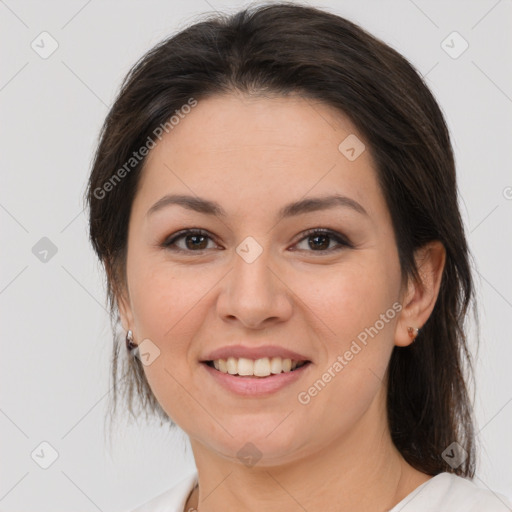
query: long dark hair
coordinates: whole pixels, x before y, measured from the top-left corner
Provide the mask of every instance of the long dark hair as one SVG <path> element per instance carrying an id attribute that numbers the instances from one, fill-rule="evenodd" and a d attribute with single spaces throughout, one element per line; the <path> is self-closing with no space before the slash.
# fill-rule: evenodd
<path id="1" fill-rule="evenodd" d="M 90 237 L 96 253 L 105 266 L 114 339 L 112 411 L 116 409 L 118 392 L 125 394 L 128 409 L 135 418 L 134 399 L 139 398 L 140 411 L 150 411 L 170 422 L 148 386 L 140 360 L 119 355 L 125 344 L 116 331 L 119 324 L 117 297 L 124 291 L 127 236 L 131 207 L 145 158 L 135 162 L 129 159 L 164 126 L 170 127 L 169 118 L 183 106 L 216 94 L 233 93 L 288 95 L 292 93 L 320 101 L 345 114 L 368 141 L 394 227 L 403 277 L 418 279 L 413 252 L 432 240 L 440 240 L 446 249 L 446 262 L 437 302 L 417 341 L 408 347 L 395 347 L 390 360 L 387 402 L 389 425 L 393 441 L 408 463 L 430 476 L 445 471 L 473 478 L 475 470 L 475 440 L 471 402 L 467 384 L 473 370 L 463 325 L 474 295 L 468 249 L 458 205 L 454 159 L 449 134 L 441 110 L 417 71 L 400 54 L 350 21 L 326 11 L 293 3 L 252 6 L 233 15 L 211 15 L 157 45 L 137 62 L 127 76 L 103 126 L 86 193 L 90 214 Z M 455 468 L 442 454 L 455 441 L 466 451 L 466 460 Z M 124 372 L 119 376 L 119 362 L 124 364 Z"/>

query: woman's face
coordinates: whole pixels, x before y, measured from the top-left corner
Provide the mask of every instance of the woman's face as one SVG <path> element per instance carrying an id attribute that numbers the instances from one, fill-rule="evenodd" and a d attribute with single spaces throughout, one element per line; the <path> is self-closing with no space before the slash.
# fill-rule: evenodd
<path id="1" fill-rule="evenodd" d="M 149 153 L 132 210 L 129 228 L 127 267 L 127 300 L 121 307 L 124 328 L 133 329 L 135 342 L 140 344 L 146 378 L 163 409 L 191 438 L 212 453 L 239 461 L 248 450 L 263 465 L 282 464 L 346 440 L 357 430 L 361 432 L 385 426 L 385 372 L 395 342 L 402 292 L 400 267 L 390 216 L 377 180 L 374 164 L 361 136 L 346 118 L 323 104 L 295 97 L 267 99 L 225 94 L 200 101 Z M 291 374 L 271 377 L 228 376 L 202 362 L 215 350 L 236 346 L 264 349 L 250 361 L 278 354 L 280 349 L 292 350 L 308 362 L 288 383 L 273 391 L 263 388 L 271 382 Z M 150 211 L 165 195 L 188 196 L 198 208 L 188 207 L 169 201 Z M 335 196 L 345 197 L 322 206 L 301 202 Z M 175 233 L 192 228 L 203 230 L 202 236 L 192 233 L 172 240 Z M 202 200 L 217 204 L 222 214 L 200 206 Z M 247 383 L 255 387 L 244 395 L 240 389 Z M 266 361 L 257 363 L 265 374 Z M 224 384 L 230 380 L 239 391 Z M 288 207 L 296 202 L 303 207 Z"/>

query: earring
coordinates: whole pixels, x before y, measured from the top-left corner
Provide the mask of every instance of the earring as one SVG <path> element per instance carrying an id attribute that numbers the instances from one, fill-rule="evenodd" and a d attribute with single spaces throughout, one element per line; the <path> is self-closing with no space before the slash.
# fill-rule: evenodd
<path id="1" fill-rule="evenodd" d="M 408 334 L 412 341 L 414 341 L 418 335 L 420 330 L 419 328 L 408 327 Z"/>
<path id="2" fill-rule="evenodd" d="M 131 352 L 134 349 L 138 347 L 138 345 L 134 343 L 133 342 L 133 334 L 131 330 L 128 330 L 126 337 L 126 344 L 127 350 Z"/>

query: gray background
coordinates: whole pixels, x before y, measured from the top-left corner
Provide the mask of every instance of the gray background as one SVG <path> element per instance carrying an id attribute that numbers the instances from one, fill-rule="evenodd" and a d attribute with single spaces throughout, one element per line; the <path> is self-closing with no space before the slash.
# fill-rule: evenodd
<path id="1" fill-rule="evenodd" d="M 155 425 L 119 424 L 110 446 L 105 440 L 104 416 L 108 402 L 111 337 L 105 302 L 104 278 L 87 239 L 87 219 L 81 202 L 99 129 L 124 75 L 138 58 L 164 37 L 192 22 L 197 14 L 215 10 L 232 11 L 246 3 L 215 0 L 159 1 L 58 1 L 48 2 L 0 0 L 0 85 L 2 180 L 0 195 L 1 248 L 0 295 L 2 357 L 0 361 L 0 511 L 125 511 L 166 489 L 195 468 L 184 432 L 169 435 Z M 512 63 L 511 54 L 512 4 L 510 0 L 450 1 L 398 0 L 394 1 L 310 1 L 311 5 L 325 7 L 358 23 L 402 53 L 426 77 L 447 118 L 456 153 L 464 219 L 476 266 L 482 341 L 477 367 L 476 407 L 481 448 L 477 483 L 512 496 L 512 439 L 511 317 L 512 313 L 512 178 L 509 148 L 512 140 Z M 46 470 L 37 463 L 50 462 L 51 449 L 39 446 L 44 440 L 56 450 L 59 458 Z M 51 50 L 51 38 L 39 35 L 46 30 L 58 44 L 57 51 L 43 59 L 39 54 Z M 39 241 L 46 236 L 58 252 L 41 253 L 48 241 Z M 456 30 L 470 46 L 459 56 L 465 42 L 449 35 Z"/>

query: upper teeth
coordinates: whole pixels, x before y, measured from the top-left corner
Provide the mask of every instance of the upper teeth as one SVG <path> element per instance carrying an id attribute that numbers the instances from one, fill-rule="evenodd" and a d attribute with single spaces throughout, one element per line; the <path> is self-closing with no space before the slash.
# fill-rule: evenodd
<path id="1" fill-rule="evenodd" d="M 280 357 L 265 357 L 260 359 L 254 360 L 246 358 L 240 358 L 230 357 L 226 359 L 218 359 L 213 361 L 214 367 L 218 370 L 224 373 L 228 373 L 234 375 L 251 376 L 251 375 L 264 377 L 273 374 L 278 374 L 282 372 L 289 372 L 294 369 L 299 365 L 303 365 L 304 361 L 293 361 L 289 358 L 283 359 Z"/>

